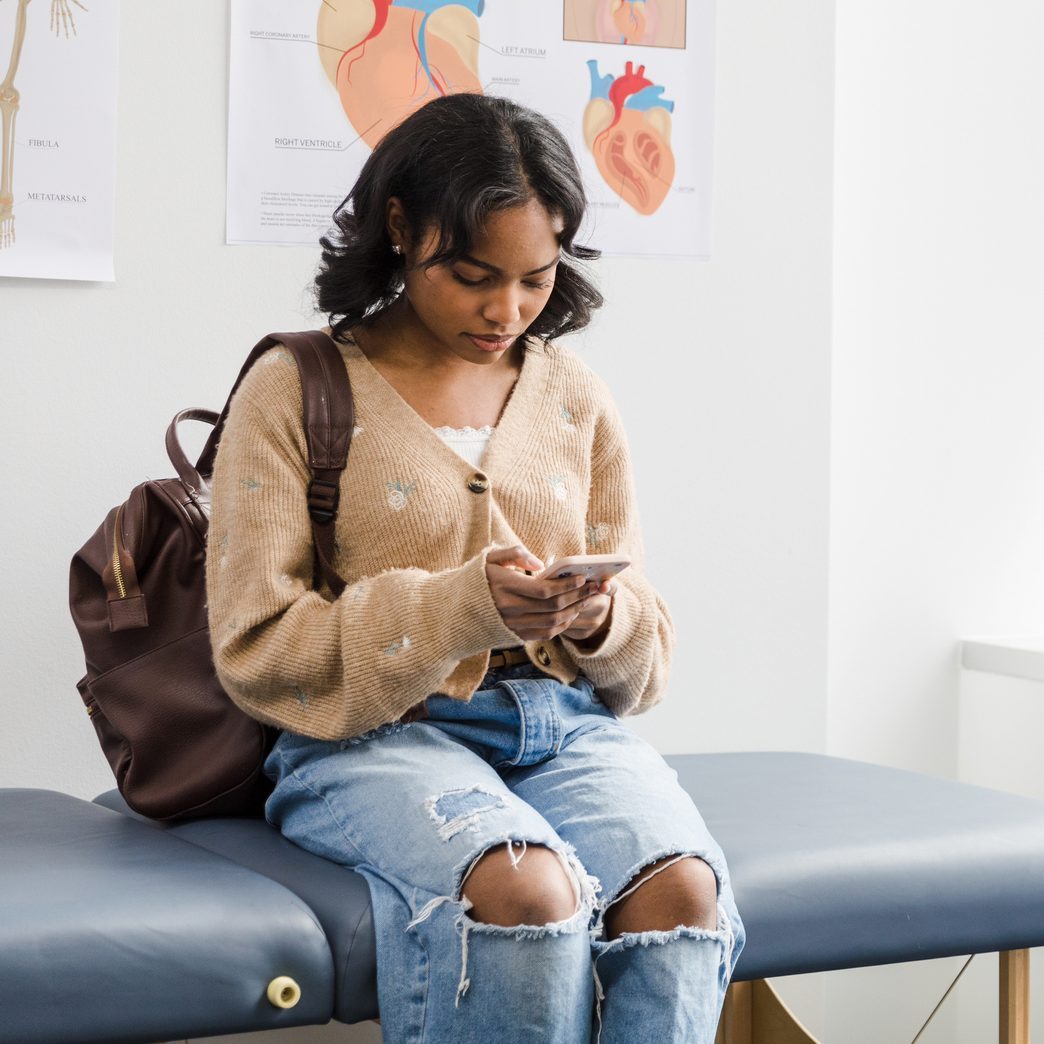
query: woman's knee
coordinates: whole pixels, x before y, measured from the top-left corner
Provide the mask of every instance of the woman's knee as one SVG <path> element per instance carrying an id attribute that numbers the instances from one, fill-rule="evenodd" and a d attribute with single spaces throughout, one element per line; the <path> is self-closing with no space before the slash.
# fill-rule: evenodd
<path id="1" fill-rule="evenodd" d="M 568 919 L 579 910 L 579 886 L 559 855 L 543 845 L 512 842 L 510 855 L 506 843 L 487 850 L 475 864 L 465 879 L 462 892 L 472 904 L 468 915 L 475 921 L 506 926 L 525 924 L 541 925 Z"/>
<path id="2" fill-rule="evenodd" d="M 694 856 L 681 857 L 669 856 L 650 864 L 634 877 L 621 894 L 607 909 L 604 921 L 608 938 L 615 938 L 624 932 L 669 931 L 681 924 L 712 930 L 717 926 L 717 880 L 713 870 L 704 860 Z"/>

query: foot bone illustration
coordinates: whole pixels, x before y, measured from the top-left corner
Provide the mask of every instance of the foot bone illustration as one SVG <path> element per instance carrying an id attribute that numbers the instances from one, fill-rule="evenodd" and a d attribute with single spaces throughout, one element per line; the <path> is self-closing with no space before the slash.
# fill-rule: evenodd
<path id="1" fill-rule="evenodd" d="M 656 85 L 645 76 L 645 67 L 628 61 L 622 76 L 600 75 L 597 60 L 587 61 L 591 79 L 591 96 L 584 113 L 583 128 L 585 141 L 606 184 L 639 214 L 650 215 L 659 208 L 674 181 L 675 161 L 670 142 L 674 102 L 663 98 L 664 87 Z"/>
<path id="2" fill-rule="evenodd" d="M 335 5 L 321 3 L 316 27 L 320 62 L 336 90 L 351 125 L 372 149 L 394 125 L 432 98 L 452 93 L 482 92 L 478 75 L 479 17 L 484 10 L 485 0 L 341 0 Z"/>
<path id="3" fill-rule="evenodd" d="M 15 244 L 15 222 L 13 188 L 13 174 L 15 139 L 15 122 L 20 102 L 20 93 L 14 86 L 26 34 L 28 0 L 17 0 L 11 56 L 6 74 L 0 85 L 0 132 L 2 138 L 2 161 L 0 165 L 0 250 Z M 70 29 L 75 36 L 75 24 L 68 0 L 52 0 L 50 15 L 52 31 L 58 36 L 63 32 L 68 38 Z M 70 1 L 83 10 L 88 10 L 79 0 Z"/>
<path id="4" fill-rule="evenodd" d="M 15 241 L 13 202 L 13 172 L 15 119 L 19 108 L 20 94 L 14 86 L 14 80 L 20 60 L 27 24 L 26 10 L 30 0 L 18 0 L 11 56 L 6 76 L 0 84 L 0 122 L 2 126 L 2 167 L 0 171 L 0 248 L 11 246 Z"/>
<path id="5" fill-rule="evenodd" d="M 63 35 L 67 38 L 71 35 L 76 36 L 75 22 L 70 6 L 70 2 L 82 10 L 88 10 L 80 0 L 52 0 L 51 9 L 51 22 L 50 27 L 56 36 Z"/>

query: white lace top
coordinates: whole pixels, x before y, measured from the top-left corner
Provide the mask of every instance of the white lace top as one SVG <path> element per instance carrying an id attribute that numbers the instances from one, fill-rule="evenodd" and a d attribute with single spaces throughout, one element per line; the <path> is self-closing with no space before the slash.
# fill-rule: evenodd
<path id="1" fill-rule="evenodd" d="M 458 429 L 446 426 L 433 428 L 435 432 L 455 451 L 477 469 L 481 469 L 481 461 L 488 443 L 495 430 L 493 426 L 487 426 L 480 428 L 466 427 Z"/>

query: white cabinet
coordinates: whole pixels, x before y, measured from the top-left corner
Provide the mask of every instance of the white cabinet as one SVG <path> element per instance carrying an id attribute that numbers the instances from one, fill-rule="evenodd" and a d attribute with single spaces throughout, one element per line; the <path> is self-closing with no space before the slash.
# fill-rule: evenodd
<path id="1" fill-rule="evenodd" d="M 961 780 L 1044 800 L 1044 635 L 1015 637 L 995 637 L 966 639 L 961 643 L 958 721 L 958 775 Z"/>

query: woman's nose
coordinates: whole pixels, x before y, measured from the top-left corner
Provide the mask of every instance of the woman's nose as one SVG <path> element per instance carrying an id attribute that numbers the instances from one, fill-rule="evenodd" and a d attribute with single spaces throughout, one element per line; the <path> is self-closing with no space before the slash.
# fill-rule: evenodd
<path id="1" fill-rule="evenodd" d="M 507 286 L 494 290 L 485 301 L 482 310 L 483 318 L 491 324 L 502 327 L 515 327 L 521 317 L 520 294 L 517 288 L 513 286 Z"/>

